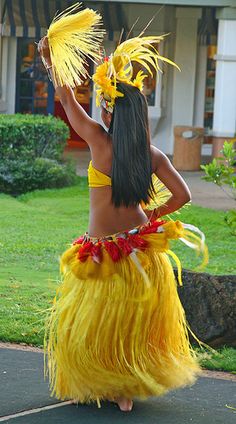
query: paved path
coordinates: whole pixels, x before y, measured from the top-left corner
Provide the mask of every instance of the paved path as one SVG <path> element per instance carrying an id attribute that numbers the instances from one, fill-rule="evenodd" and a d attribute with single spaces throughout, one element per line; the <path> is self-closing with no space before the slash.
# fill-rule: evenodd
<path id="1" fill-rule="evenodd" d="M 214 184 L 205 181 L 200 178 L 205 174 L 199 171 L 200 172 L 181 172 L 181 174 L 185 180 L 189 187 L 192 194 L 192 203 L 200 206 L 207 207 L 214 209 L 223 210 L 236 209 L 236 201 L 230 199 L 226 193 L 220 188 Z M 87 170 L 90 158 L 90 153 L 88 150 L 70 149 L 66 151 L 66 156 L 71 155 L 76 162 L 77 174 L 83 176 L 87 176 Z"/>
<path id="2" fill-rule="evenodd" d="M 188 185 L 192 194 L 192 203 L 201 206 L 219 210 L 228 210 L 236 208 L 236 201 L 228 197 L 228 195 L 219 187 L 213 183 L 207 182 L 200 178 L 205 174 L 202 172 L 181 172 L 181 174 Z"/>
<path id="3" fill-rule="evenodd" d="M 172 392 L 160 398 L 153 398 L 145 402 L 135 401 L 133 412 L 129 413 L 122 413 L 115 404 L 104 402 L 99 410 L 96 405 L 82 405 L 76 406 L 66 402 L 61 403 L 50 397 L 47 383 L 43 379 L 43 354 L 39 352 L 18 350 L 1 347 L 0 352 L 0 379 L 1 383 L 0 398 L 0 422 L 12 424 L 109 424 L 209 424 L 236 424 L 236 410 L 228 407 L 236 408 L 236 381 L 227 380 L 216 378 L 200 377 L 195 385 Z"/>

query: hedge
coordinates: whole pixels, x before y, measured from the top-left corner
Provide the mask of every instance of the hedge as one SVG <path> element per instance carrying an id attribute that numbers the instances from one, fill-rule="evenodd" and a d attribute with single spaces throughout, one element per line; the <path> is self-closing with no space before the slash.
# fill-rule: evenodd
<path id="1" fill-rule="evenodd" d="M 60 160 L 66 144 L 66 141 L 69 136 L 69 130 L 66 124 L 60 119 L 50 116 L 23 114 L 17 114 L 13 115 L 0 115 L 0 158 L 12 159 L 18 159 L 19 157 L 30 158 L 43 157 L 58 160 Z"/>
<path id="2" fill-rule="evenodd" d="M 37 189 L 61 187 L 74 184 L 76 180 L 75 165 L 63 161 L 62 156 L 69 134 L 69 130 L 66 124 L 61 120 L 52 116 L 19 114 L 13 115 L 0 115 L 0 191 L 9 194 L 16 195 Z"/>

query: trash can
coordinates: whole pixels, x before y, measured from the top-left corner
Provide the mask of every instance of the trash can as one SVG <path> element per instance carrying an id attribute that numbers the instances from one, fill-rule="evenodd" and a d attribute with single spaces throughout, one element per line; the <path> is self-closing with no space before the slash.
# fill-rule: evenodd
<path id="1" fill-rule="evenodd" d="M 222 138 L 218 137 L 213 137 L 212 146 L 212 159 L 221 157 L 222 159 L 223 157 L 223 156 L 221 152 L 222 149 L 225 141 L 230 141 L 231 139 L 226 137 Z"/>
<path id="2" fill-rule="evenodd" d="M 201 149 L 203 141 L 204 135 L 204 128 L 200 128 L 185 126 L 174 126 L 174 145 L 173 164 L 176 169 L 180 171 L 195 171 L 200 170 L 201 158 Z"/>

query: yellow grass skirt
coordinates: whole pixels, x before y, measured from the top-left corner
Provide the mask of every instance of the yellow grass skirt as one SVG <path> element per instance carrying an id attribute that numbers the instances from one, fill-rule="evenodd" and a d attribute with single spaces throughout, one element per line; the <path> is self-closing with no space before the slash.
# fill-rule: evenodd
<path id="1" fill-rule="evenodd" d="M 57 292 L 46 327 L 45 350 L 48 354 L 47 367 L 52 395 L 60 399 L 75 399 L 79 402 L 98 401 L 123 396 L 130 399 L 134 397 L 144 399 L 150 396 L 159 396 L 170 390 L 194 383 L 201 369 L 189 342 L 187 325 L 184 311 L 177 292 L 177 285 L 168 255 L 174 255 L 169 249 L 169 240 L 176 238 L 187 238 L 190 245 L 190 232 L 177 220 L 164 223 L 149 224 L 124 233 L 100 239 L 94 239 L 84 236 L 77 240 L 61 257 L 61 271 L 64 279 Z"/>

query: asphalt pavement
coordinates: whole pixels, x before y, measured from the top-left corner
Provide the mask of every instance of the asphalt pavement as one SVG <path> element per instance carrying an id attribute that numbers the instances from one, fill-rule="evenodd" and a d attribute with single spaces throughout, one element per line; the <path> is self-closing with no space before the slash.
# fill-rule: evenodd
<path id="1" fill-rule="evenodd" d="M 165 396 L 157 398 L 152 398 L 146 401 L 134 401 L 134 408 L 130 413 L 121 412 L 115 403 L 102 402 L 99 410 L 96 404 L 86 405 L 74 405 L 69 402 L 60 402 L 49 395 L 48 382 L 44 381 L 43 370 L 43 352 L 6 348 L 2 345 L 0 349 L 0 372 L 1 376 L 0 405 L 0 422 L 12 424 L 113 424 L 210 424 L 236 424 L 236 398 L 236 379 L 232 379 L 202 377 L 192 386 L 170 392 Z"/>

